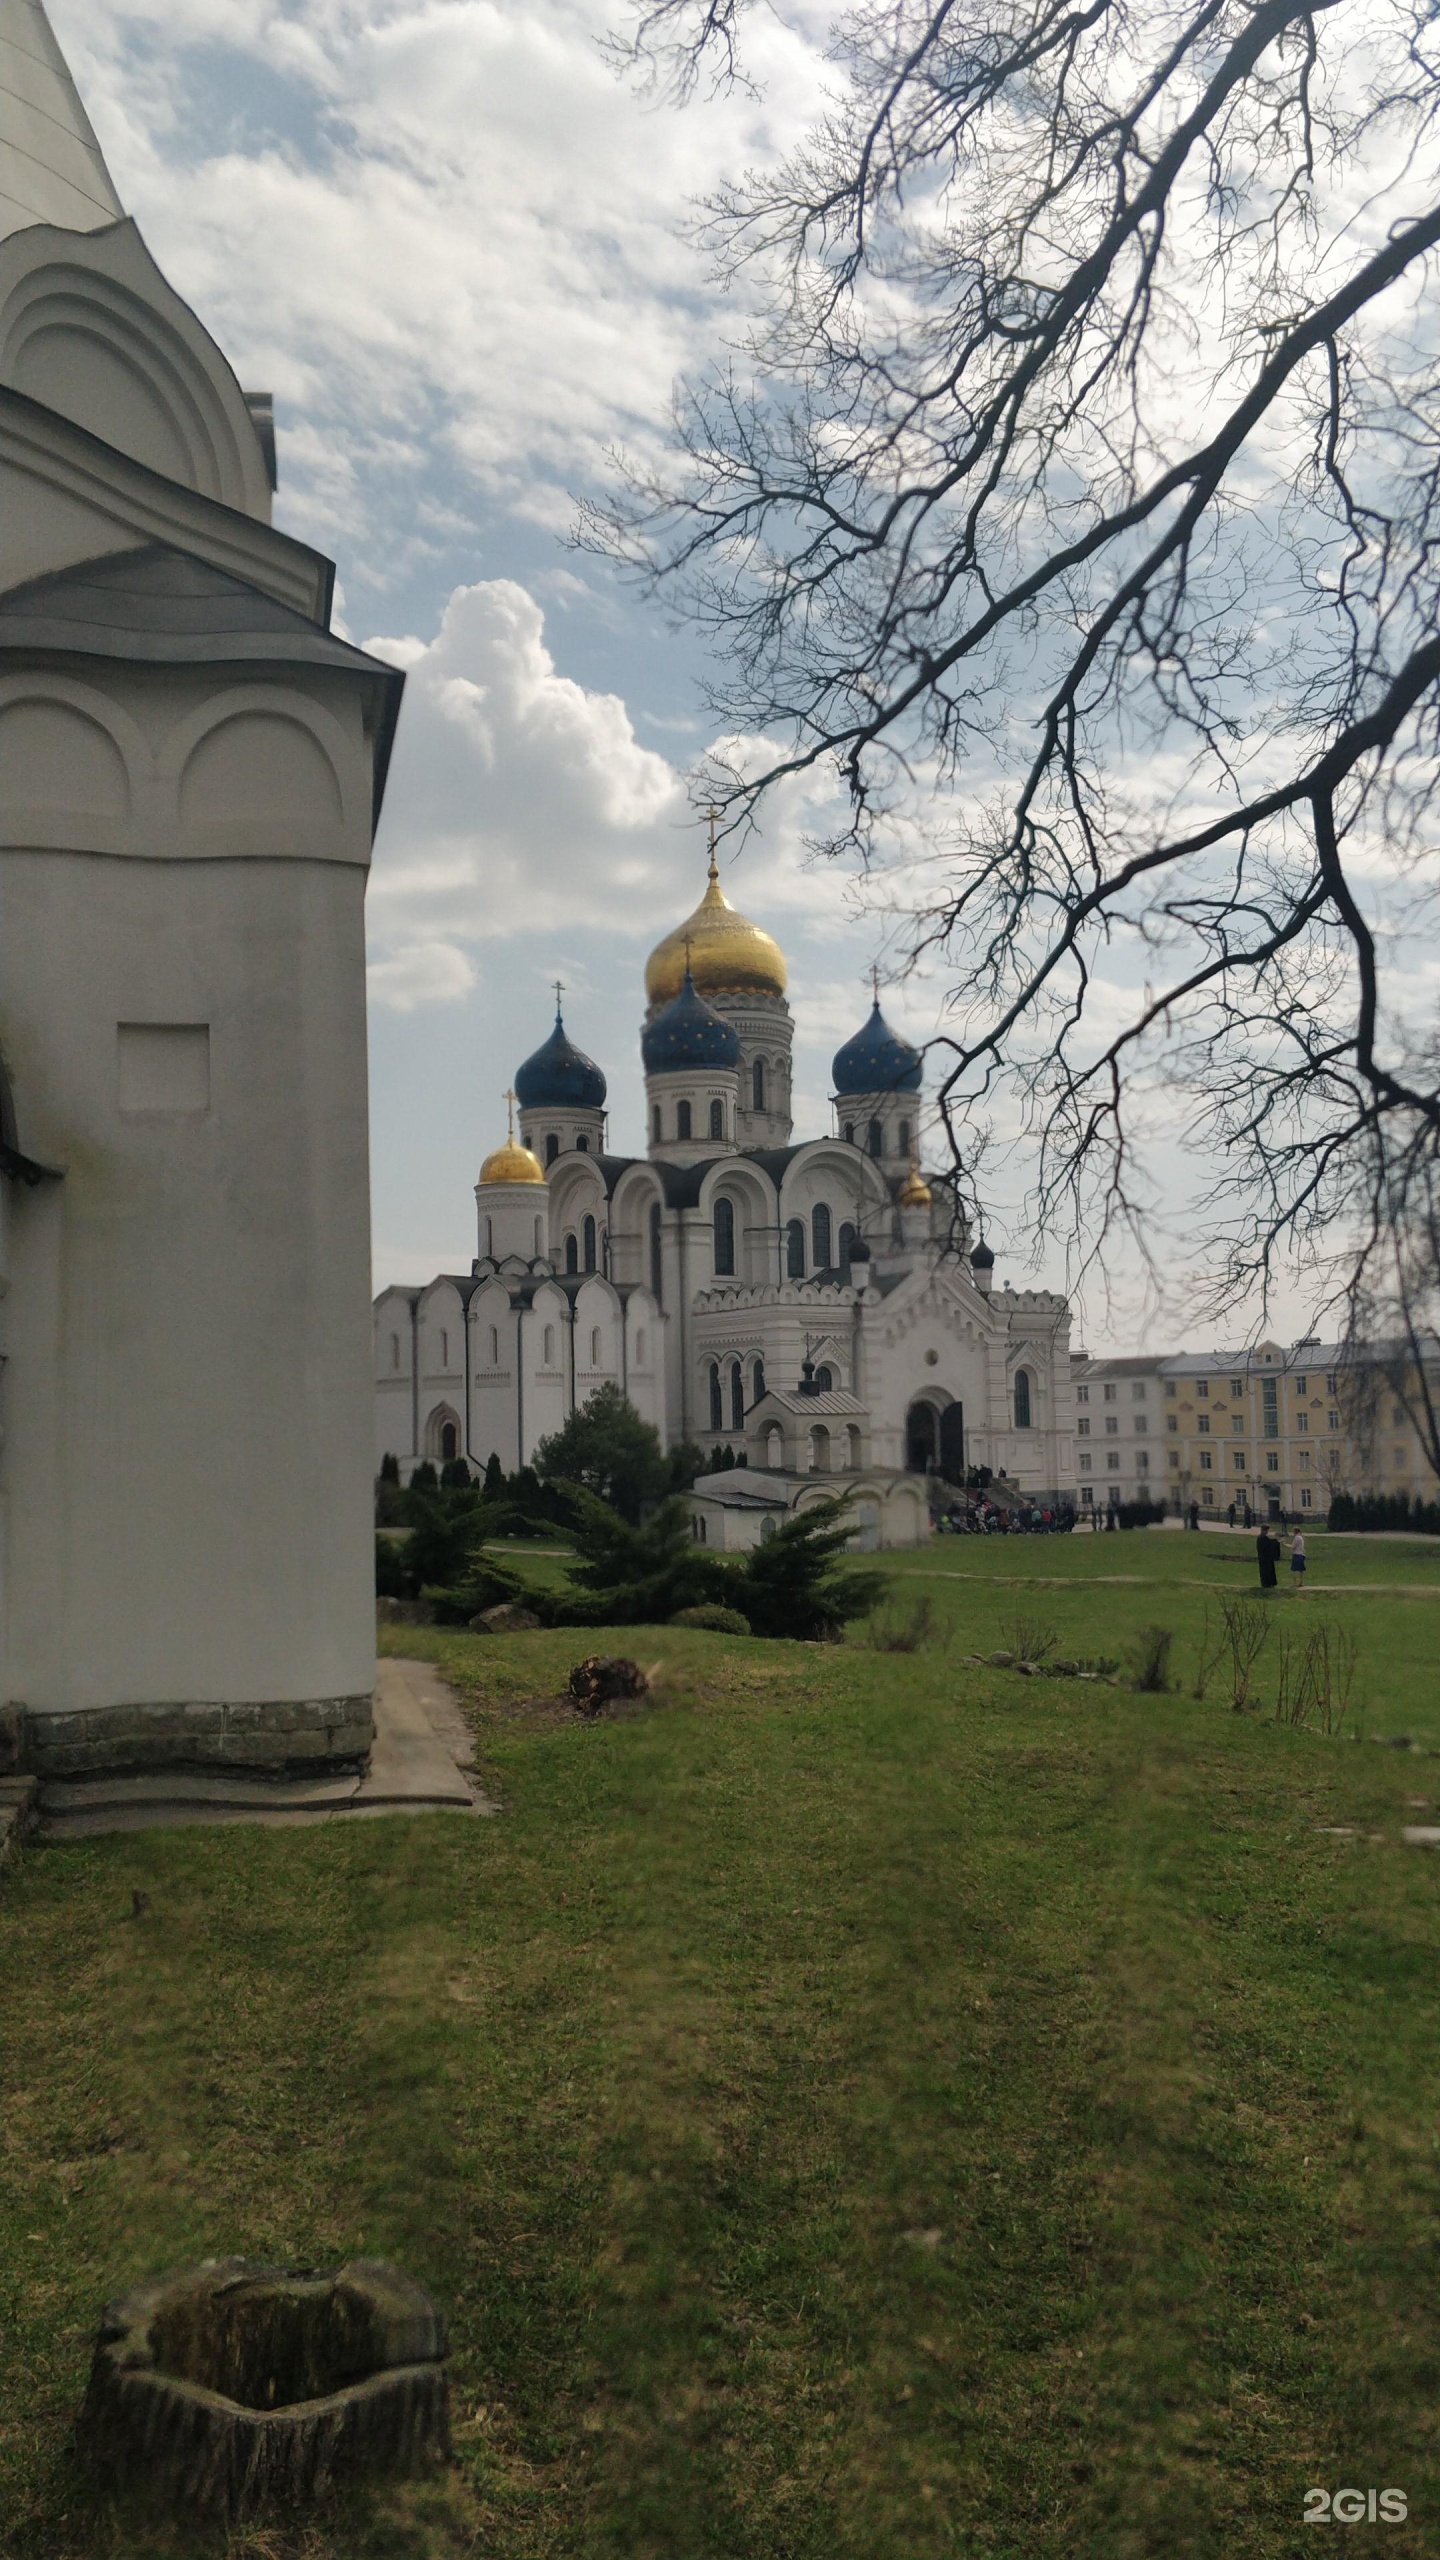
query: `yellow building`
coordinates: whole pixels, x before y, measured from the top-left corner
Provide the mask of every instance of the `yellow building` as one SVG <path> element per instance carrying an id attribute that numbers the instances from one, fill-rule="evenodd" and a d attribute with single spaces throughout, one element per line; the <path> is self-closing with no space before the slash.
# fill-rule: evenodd
<path id="1" fill-rule="evenodd" d="M 1203 1516 L 1296 1514 L 1324 1516 L 1337 1493 L 1405 1493 L 1434 1499 L 1438 1483 L 1412 1415 L 1415 1400 L 1405 1374 L 1380 1352 L 1363 1359 L 1340 1345 L 1307 1340 L 1288 1348 L 1267 1340 L 1246 1351 L 1091 1359 L 1081 1354 L 1075 1362 L 1077 1493 L 1082 1508 L 1149 1499 L 1183 1512 L 1195 1504 Z"/>

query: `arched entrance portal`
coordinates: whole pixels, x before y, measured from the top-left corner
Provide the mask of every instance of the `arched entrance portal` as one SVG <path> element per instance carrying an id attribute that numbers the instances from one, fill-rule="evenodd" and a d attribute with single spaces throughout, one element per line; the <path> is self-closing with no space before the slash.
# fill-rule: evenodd
<path id="1" fill-rule="evenodd" d="M 946 1408 L 940 1419 L 940 1470 L 946 1481 L 958 1487 L 965 1482 L 965 1441 L 963 1404 L 956 1400 Z"/>
<path id="2" fill-rule="evenodd" d="M 906 1420 L 906 1463 L 909 1470 L 916 1473 L 925 1473 L 938 1463 L 939 1441 L 936 1415 L 932 1406 L 925 1402 L 918 1402 L 909 1409 Z"/>

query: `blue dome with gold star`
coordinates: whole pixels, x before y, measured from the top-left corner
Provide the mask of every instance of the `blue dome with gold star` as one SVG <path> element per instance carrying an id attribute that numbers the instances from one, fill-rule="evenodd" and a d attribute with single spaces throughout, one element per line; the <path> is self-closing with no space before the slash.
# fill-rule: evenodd
<path id="1" fill-rule="evenodd" d="M 920 1052 L 890 1029 L 882 1016 L 877 995 L 867 1024 L 835 1053 L 832 1063 L 833 1088 L 836 1098 L 892 1092 L 918 1093 L 923 1081 L 923 1060 Z"/>
<path id="2" fill-rule="evenodd" d="M 514 1080 L 515 1097 L 522 1109 L 604 1109 L 607 1096 L 606 1078 L 598 1065 L 576 1047 L 566 1034 L 559 1005 L 551 1036 L 519 1067 Z"/>
<path id="3" fill-rule="evenodd" d="M 687 966 L 681 991 L 643 1030 L 641 1042 L 642 1060 L 647 1074 L 678 1071 L 693 1067 L 731 1069 L 738 1067 L 741 1055 L 739 1038 L 732 1025 L 702 999 L 696 989 L 691 971 Z"/>

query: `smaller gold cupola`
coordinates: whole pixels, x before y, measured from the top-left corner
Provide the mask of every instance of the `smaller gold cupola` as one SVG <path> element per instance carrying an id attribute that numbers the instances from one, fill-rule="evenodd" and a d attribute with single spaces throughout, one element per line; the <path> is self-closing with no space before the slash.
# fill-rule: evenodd
<path id="1" fill-rule="evenodd" d="M 480 1170 L 479 1185 L 497 1184 L 514 1185 L 545 1185 L 545 1173 L 537 1157 L 526 1147 L 516 1140 L 514 1128 L 514 1092 L 509 1090 L 506 1095 L 509 1122 L 506 1142 L 486 1156 Z"/>

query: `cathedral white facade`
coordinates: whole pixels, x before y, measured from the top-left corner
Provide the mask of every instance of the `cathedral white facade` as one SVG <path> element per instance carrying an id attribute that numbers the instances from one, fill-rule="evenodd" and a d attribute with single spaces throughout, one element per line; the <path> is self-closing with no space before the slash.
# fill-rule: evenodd
<path id="1" fill-rule="evenodd" d="M 691 1498 L 697 1535 L 726 1548 L 754 1543 L 771 1517 L 850 1484 L 866 1545 L 911 1545 L 929 1534 L 930 1490 L 982 1467 L 1037 1498 L 1074 1486 L 1069 1305 L 1049 1292 L 994 1291 L 989 1247 L 970 1245 L 946 1182 L 919 1171 L 922 1057 L 888 1029 L 879 1007 L 833 1060 L 833 1132 L 793 1139 L 786 963 L 774 940 L 728 905 L 712 858 L 703 901 L 649 956 L 642 1037 L 648 1140 L 644 1158 L 607 1152 L 605 1076 L 566 1036 L 562 1019 L 514 1078 L 521 1130 L 485 1159 L 476 1188 L 477 1250 L 470 1272 L 383 1290 L 375 1302 L 376 1456 L 396 1455 L 405 1478 L 422 1459 L 516 1468 L 604 1383 L 615 1383 L 666 1442 L 726 1447 L 745 1467 L 701 1477 Z"/>

